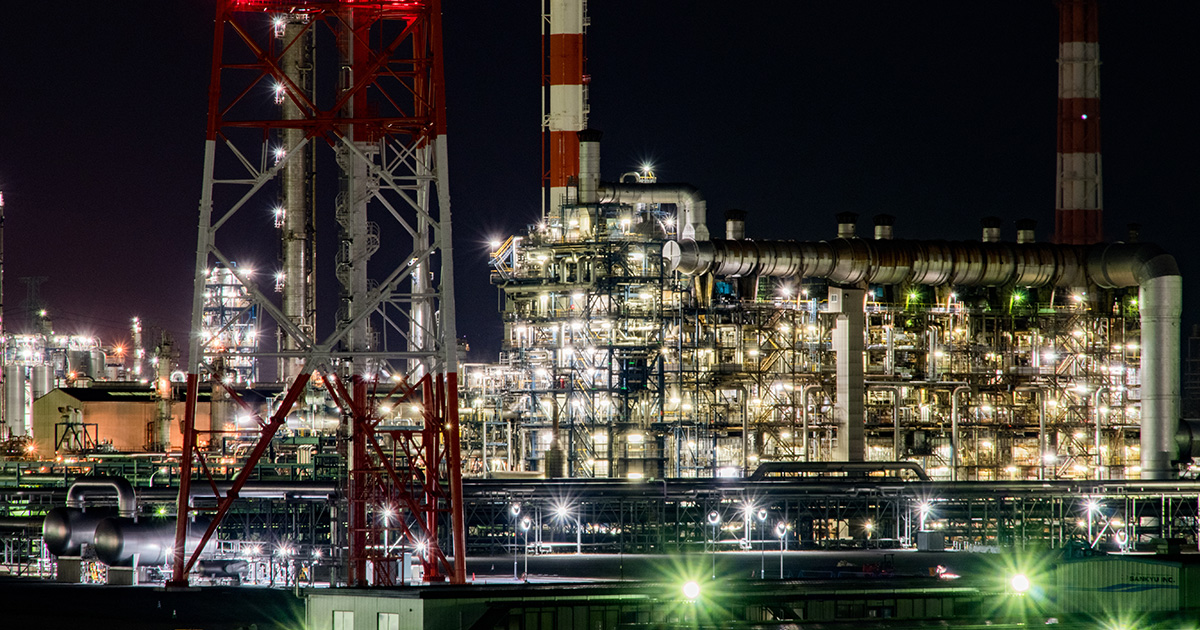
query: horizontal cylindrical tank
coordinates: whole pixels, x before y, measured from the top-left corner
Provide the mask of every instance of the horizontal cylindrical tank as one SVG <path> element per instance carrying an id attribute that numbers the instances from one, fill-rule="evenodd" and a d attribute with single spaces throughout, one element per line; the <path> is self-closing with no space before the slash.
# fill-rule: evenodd
<path id="1" fill-rule="evenodd" d="M 100 521 L 110 518 L 116 514 L 115 510 L 94 508 L 85 512 L 81 508 L 65 507 L 50 509 L 43 521 L 43 537 L 48 551 L 55 556 L 80 556 L 82 543 L 91 544 L 94 540 L 94 534 Z"/>
<path id="2" fill-rule="evenodd" d="M 170 558 L 175 539 L 175 520 L 144 520 L 140 522 L 125 518 L 111 517 L 98 522 L 95 531 L 94 542 L 97 558 L 109 566 L 130 566 L 136 554 L 140 565 L 145 566 L 166 564 Z M 188 525 L 187 549 L 190 553 L 199 543 L 199 539 L 207 525 L 207 521 L 196 520 Z"/>

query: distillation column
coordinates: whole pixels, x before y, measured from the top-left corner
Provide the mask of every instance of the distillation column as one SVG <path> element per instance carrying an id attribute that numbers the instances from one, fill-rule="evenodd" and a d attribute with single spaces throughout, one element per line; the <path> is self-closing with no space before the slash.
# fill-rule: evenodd
<path id="1" fill-rule="evenodd" d="M 282 249 L 282 271 L 276 286 L 282 293 L 282 313 L 306 334 L 312 335 L 315 292 L 313 268 L 312 151 L 310 146 L 304 143 L 305 133 L 302 128 L 294 127 L 282 130 L 283 146 L 294 152 L 281 171 L 281 199 L 276 211 L 276 225 L 281 229 Z M 299 17 L 278 17 L 274 24 L 276 35 L 289 44 L 281 56 L 282 70 L 298 91 L 306 96 L 312 95 L 313 30 L 305 31 L 306 25 Z M 281 118 L 287 121 L 299 121 L 305 118 L 295 99 L 285 97 L 284 86 L 280 83 L 276 88 L 276 101 L 281 107 Z M 296 357 L 282 358 L 278 381 L 293 382 L 303 367 L 302 360 Z M 279 349 L 284 352 L 294 352 L 301 349 L 298 341 L 281 330 L 279 334 Z"/>

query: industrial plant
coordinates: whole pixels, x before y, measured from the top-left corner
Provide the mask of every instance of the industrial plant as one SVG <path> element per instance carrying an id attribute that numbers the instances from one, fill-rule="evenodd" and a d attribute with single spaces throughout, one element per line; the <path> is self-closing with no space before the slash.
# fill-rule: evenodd
<path id="1" fill-rule="evenodd" d="M 1138 610 L 1172 616 L 1200 607 L 1187 551 L 1200 544 L 1194 453 L 1200 453 L 1200 428 L 1181 413 L 1182 276 L 1172 254 L 1139 239 L 1137 226 L 1105 239 L 1099 133 L 1099 51 L 1095 0 L 1060 0 L 1057 190 L 1052 239 L 1038 239 L 1040 215 L 985 218 L 971 242 L 906 237 L 905 216 L 829 214 L 826 240 L 781 241 L 755 230 L 760 209 L 709 208 L 701 187 L 659 180 L 653 168 L 602 170 L 603 133 L 589 126 L 584 52 L 586 0 L 543 0 L 543 192 L 541 216 L 489 245 L 488 265 L 503 324 L 502 349 L 493 362 L 459 362 L 440 2 L 219 0 L 217 4 L 191 319 L 196 335 L 144 341 L 141 320 L 131 321 L 132 348 L 105 347 L 97 338 L 56 334 L 48 316 L 37 333 L 3 334 L 2 568 L 10 575 L 78 584 L 277 587 L 306 592 L 310 628 L 729 627 L 730 619 L 781 628 L 809 622 L 1013 620 L 1018 613 L 988 608 L 1000 596 L 1037 623 L 1094 610 L 1100 590 Z M 997 586 L 979 554 L 1053 554 L 1062 564 L 1020 569 Z M 249 269 L 233 254 L 248 237 L 276 246 L 282 272 Z M 640 582 L 666 580 L 645 557 L 691 557 L 684 594 Z M 1140 599 L 1115 576 L 1122 571 L 1175 587 L 1169 596 Z M 824 552 L 886 556 L 848 569 Z M 706 618 L 687 602 L 719 599 L 723 612 Z M 337 279 L 337 300 L 317 295 L 322 273 Z"/>

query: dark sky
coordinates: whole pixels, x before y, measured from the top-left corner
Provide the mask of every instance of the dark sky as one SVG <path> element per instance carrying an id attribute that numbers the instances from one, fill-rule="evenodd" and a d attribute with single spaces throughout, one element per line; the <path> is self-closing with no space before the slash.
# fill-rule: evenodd
<path id="1" fill-rule="evenodd" d="M 1049 239 L 1053 224 L 1057 16 L 1052 0 L 974 2 L 926 1 L 729 3 L 704 0 L 592 0 L 588 45 L 592 126 L 603 130 L 602 173 L 607 180 L 651 160 L 661 181 L 689 181 L 704 191 L 714 234 L 726 208 L 745 209 L 752 238 L 832 238 L 836 212 L 859 211 L 865 229 L 876 212 L 897 215 L 897 237 L 974 239 L 982 216 L 1004 216 L 1006 238 L 1014 237 L 1013 219 L 1037 218 L 1039 239 Z M 23 276 L 46 276 L 40 290 L 60 333 L 94 332 L 110 344 L 128 338 L 127 321 L 135 315 L 184 339 L 189 318 L 213 10 L 210 1 L 142 2 L 22 4 L 7 8 L 0 22 L 0 186 L 6 198 L 4 309 L 9 329 L 22 331 Z M 499 322 L 486 268 L 486 241 L 536 220 L 539 206 L 539 2 L 445 1 L 445 44 L 460 332 L 472 340 L 471 360 L 489 360 L 499 346 Z M 1178 256 L 1185 271 L 1186 324 L 1195 323 L 1200 257 L 1194 255 L 1200 175 L 1199 54 L 1194 42 L 1200 2 L 1101 2 L 1102 122 L 1106 235 L 1121 239 L 1130 220 L 1142 223 L 1142 240 L 1156 241 Z"/>

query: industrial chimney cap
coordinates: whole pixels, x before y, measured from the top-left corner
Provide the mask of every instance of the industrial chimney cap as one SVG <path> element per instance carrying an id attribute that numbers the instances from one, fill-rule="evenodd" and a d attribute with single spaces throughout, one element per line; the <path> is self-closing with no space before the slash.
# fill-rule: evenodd
<path id="1" fill-rule="evenodd" d="M 888 214 L 878 214 L 873 217 L 874 225 L 879 226 L 893 226 L 895 223 L 895 216 Z"/>
<path id="2" fill-rule="evenodd" d="M 728 209 L 725 213 L 725 220 L 730 221 L 744 221 L 746 216 L 746 211 L 739 209 Z"/>
<path id="3" fill-rule="evenodd" d="M 600 130 L 588 128 L 577 132 L 577 137 L 580 142 L 600 142 L 603 134 Z"/>

